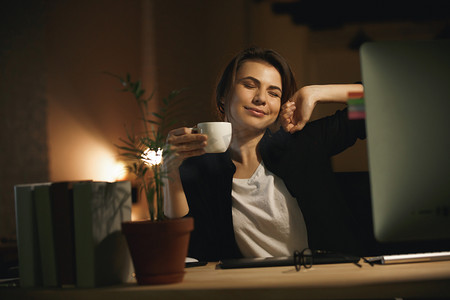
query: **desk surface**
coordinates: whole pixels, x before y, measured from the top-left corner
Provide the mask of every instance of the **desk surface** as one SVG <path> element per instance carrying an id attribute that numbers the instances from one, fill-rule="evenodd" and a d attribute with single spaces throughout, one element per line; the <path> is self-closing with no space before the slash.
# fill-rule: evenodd
<path id="1" fill-rule="evenodd" d="M 316 265 L 309 269 L 302 269 L 297 273 L 293 267 L 283 267 L 219 270 L 215 269 L 215 263 L 211 263 L 205 266 L 186 269 L 185 277 L 183 282 L 176 284 L 153 286 L 138 286 L 135 282 L 124 285 L 91 289 L 68 288 L 62 289 L 20 289 L 6 288 L 0 289 L 0 299 L 16 299 L 26 296 L 31 296 L 35 299 L 151 299 L 230 299 L 234 298 L 257 299 L 379 299 L 387 298 L 450 297 L 450 261 L 404 264 L 392 265 L 376 265 L 372 267 L 364 262 L 362 269 L 352 264 Z"/>

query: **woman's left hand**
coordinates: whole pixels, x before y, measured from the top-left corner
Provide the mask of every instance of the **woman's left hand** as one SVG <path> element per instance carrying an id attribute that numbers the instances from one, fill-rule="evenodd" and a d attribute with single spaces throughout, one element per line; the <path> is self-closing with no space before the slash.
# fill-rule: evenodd
<path id="1" fill-rule="evenodd" d="M 280 117 L 281 124 L 284 130 L 291 133 L 302 130 L 303 128 L 310 119 L 313 111 L 316 104 L 315 89 L 313 86 L 305 86 L 297 91 L 281 108 Z"/>
<path id="2" fill-rule="evenodd" d="M 293 133 L 302 129 L 310 119 L 313 111 L 318 102 L 323 102 L 346 103 L 348 99 L 349 92 L 356 92 L 363 93 L 365 88 L 360 84 L 329 84 L 327 85 L 311 85 L 303 87 L 296 92 L 291 99 L 290 99 L 281 107 L 280 118 L 281 124 L 285 131 Z"/>

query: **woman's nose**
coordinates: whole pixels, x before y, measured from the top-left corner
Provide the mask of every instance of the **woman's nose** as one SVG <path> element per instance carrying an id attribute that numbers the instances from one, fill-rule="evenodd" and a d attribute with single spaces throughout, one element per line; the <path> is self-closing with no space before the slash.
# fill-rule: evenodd
<path id="1" fill-rule="evenodd" d="M 266 103 L 266 97 L 265 92 L 260 89 L 258 89 L 253 99 L 253 102 L 261 105 Z"/>

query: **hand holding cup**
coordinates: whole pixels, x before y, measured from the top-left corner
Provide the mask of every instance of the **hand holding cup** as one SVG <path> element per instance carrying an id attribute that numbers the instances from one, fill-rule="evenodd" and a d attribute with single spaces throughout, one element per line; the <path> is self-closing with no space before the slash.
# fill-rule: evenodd
<path id="1" fill-rule="evenodd" d="M 167 143 L 170 144 L 171 148 L 180 164 L 185 159 L 189 157 L 198 156 L 208 153 L 221 153 L 226 151 L 230 144 L 232 132 L 231 129 L 231 123 L 227 122 L 205 122 L 197 124 L 194 128 L 183 127 L 170 131 L 167 139 Z"/>
<path id="2" fill-rule="evenodd" d="M 231 123 L 227 122 L 205 122 L 199 123 L 196 127 L 198 133 L 206 135 L 208 137 L 207 142 L 205 149 L 205 153 L 222 153 L 226 151 L 230 145 L 232 133 L 232 128 Z"/>

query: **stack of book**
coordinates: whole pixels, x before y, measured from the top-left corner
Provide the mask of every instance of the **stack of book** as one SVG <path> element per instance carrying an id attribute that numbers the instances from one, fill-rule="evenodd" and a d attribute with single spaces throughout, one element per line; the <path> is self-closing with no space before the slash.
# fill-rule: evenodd
<path id="1" fill-rule="evenodd" d="M 15 186 L 16 226 L 19 257 L 19 265 L 20 283 L 22 287 L 63 287 L 67 286 L 90 287 L 123 283 L 129 280 L 133 271 L 131 260 L 125 238 L 121 231 L 121 222 L 131 220 L 131 183 L 127 181 L 109 182 L 83 181 L 85 182 L 64 182 L 25 184 Z"/>
<path id="2" fill-rule="evenodd" d="M 348 93 L 348 117 L 350 120 L 354 120 L 365 119 L 366 117 L 365 108 L 364 93 L 362 92 L 352 92 Z"/>

